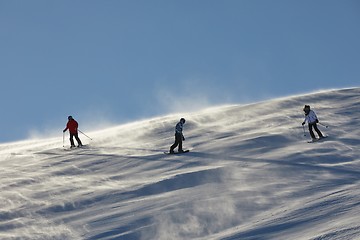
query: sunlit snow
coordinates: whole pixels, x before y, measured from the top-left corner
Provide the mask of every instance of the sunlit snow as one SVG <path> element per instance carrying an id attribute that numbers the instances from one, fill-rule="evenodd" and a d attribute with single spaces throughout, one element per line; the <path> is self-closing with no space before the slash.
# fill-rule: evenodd
<path id="1" fill-rule="evenodd" d="M 95 132 L 85 131 L 93 140 L 81 135 L 85 148 L 69 150 L 68 138 L 63 149 L 62 132 L 63 126 L 59 126 L 59 138 L 28 140 L 0 145 L 1 163 L 0 194 L 0 239 L 140 239 L 168 240 L 173 239 L 224 239 L 228 240 L 247 239 L 272 239 L 276 240 L 303 239 L 360 239 L 360 88 L 350 88 L 289 97 L 246 105 L 232 105 L 216 107 L 197 112 L 181 113 L 132 123 Z M 316 112 L 322 124 L 318 127 L 329 138 L 315 143 L 307 143 L 310 137 L 307 130 L 305 137 L 301 124 L 303 120 L 302 107 L 308 103 Z M 184 149 L 190 149 L 190 153 L 175 155 L 165 155 L 174 139 L 174 128 L 180 117 L 186 117 Z"/>

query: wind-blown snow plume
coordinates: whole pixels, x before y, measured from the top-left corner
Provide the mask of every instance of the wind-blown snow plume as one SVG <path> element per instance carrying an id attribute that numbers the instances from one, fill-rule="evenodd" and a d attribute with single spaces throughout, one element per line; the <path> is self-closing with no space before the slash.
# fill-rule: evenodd
<path id="1" fill-rule="evenodd" d="M 63 148 L 62 138 L 43 138 L 0 145 L 0 165 L 2 176 L 0 180 L 0 239 L 7 239 L 178 239 L 277 239 L 360 239 L 359 194 L 360 172 L 360 124 L 360 88 L 351 88 L 290 97 L 252 104 L 220 106 L 194 112 L 185 112 L 126 124 L 88 133 L 94 140 L 84 139 L 85 148 L 73 149 Z M 318 125 L 328 139 L 311 144 L 307 143 L 309 136 L 304 137 L 302 125 L 303 118 L 302 107 L 308 103 L 317 113 L 321 123 L 327 126 Z M 186 116 L 184 149 L 191 149 L 188 154 L 164 155 L 174 140 L 174 127 L 181 116 Z"/>

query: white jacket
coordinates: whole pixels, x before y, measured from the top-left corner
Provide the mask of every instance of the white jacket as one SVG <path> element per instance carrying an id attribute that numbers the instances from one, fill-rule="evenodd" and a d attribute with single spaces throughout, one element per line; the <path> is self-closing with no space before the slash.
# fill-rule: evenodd
<path id="1" fill-rule="evenodd" d="M 318 120 L 317 116 L 313 110 L 310 110 L 308 115 L 305 116 L 305 118 L 304 122 L 306 122 L 306 121 L 311 124 L 316 122 L 317 118 Z"/>
<path id="2" fill-rule="evenodd" d="M 175 133 L 181 134 L 182 135 L 183 128 L 183 124 L 184 123 L 181 122 L 177 123 L 177 124 L 175 128 Z"/>

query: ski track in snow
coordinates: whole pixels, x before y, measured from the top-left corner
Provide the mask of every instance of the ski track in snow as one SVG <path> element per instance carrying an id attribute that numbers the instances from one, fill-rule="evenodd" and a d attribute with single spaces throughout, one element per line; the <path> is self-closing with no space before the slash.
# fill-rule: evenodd
<path id="1" fill-rule="evenodd" d="M 1 144 L 0 215 L 0 239 L 154 239 L 158 240 L 181 239 L 222 239 L 226 240 L 249 239 L 310 239 L 314 240 L 341 239 L 360 239 L 360 147 L 360 88 L 327 91 L 278 99 L 247 105 L 233 105 L 210 108 L 200 112 L 171 115 L 129 124 L 89 133 L 94 141 L 81 137 L 88 145 L 82 149 L 66 150 L 62 147 L 62 139 L 41 139 Z M 310 104 L 322 122 L 330 127 L 318 126 L 328 138 L 313 144 L 308 144 L 301 125 L 303 118 L 302 108 L 304 104 Z M 174 127 L 180 117 L 187 119 L 184 129 L 186 140 L 184 146 L 190 153 L 175 155 L 163 155 L 173 142 Z"/>

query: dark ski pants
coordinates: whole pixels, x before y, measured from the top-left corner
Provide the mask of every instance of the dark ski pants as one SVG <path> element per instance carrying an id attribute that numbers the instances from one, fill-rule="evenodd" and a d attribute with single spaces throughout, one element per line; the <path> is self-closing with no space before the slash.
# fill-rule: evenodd
<path id="1" fill-rule="evenodd" d="M 321 132 L 318 128 L 316 122 L 312 123 L 309 123 L 308 125 L 310 134 L 313 139 L 315 138 L 315 133 L 314 135 L 313 129 L 314 127 L 314 129 L 317 133 L 319 137 L 323 137 L 322 133 Z"/>
<path id="2" fill-rule="evenodd" d="M 78 133 L 70 133 L 70 140 L 71 146 L 75 146 L 73 138 L 74 136 L 79 146 L 82 146 L 82 143 L 78 136 Z"/>
<path id="3" fill-rule="evenodd" d="M 182 144 L 183 138 L 182 134 L 178 133 L 176 133 L 175 136 L 175 140 L 174 144 L 170 147 L 170 152 L 173 152 L 176 147 L 178 146 L 178 151 L 182 151 Z"/>

